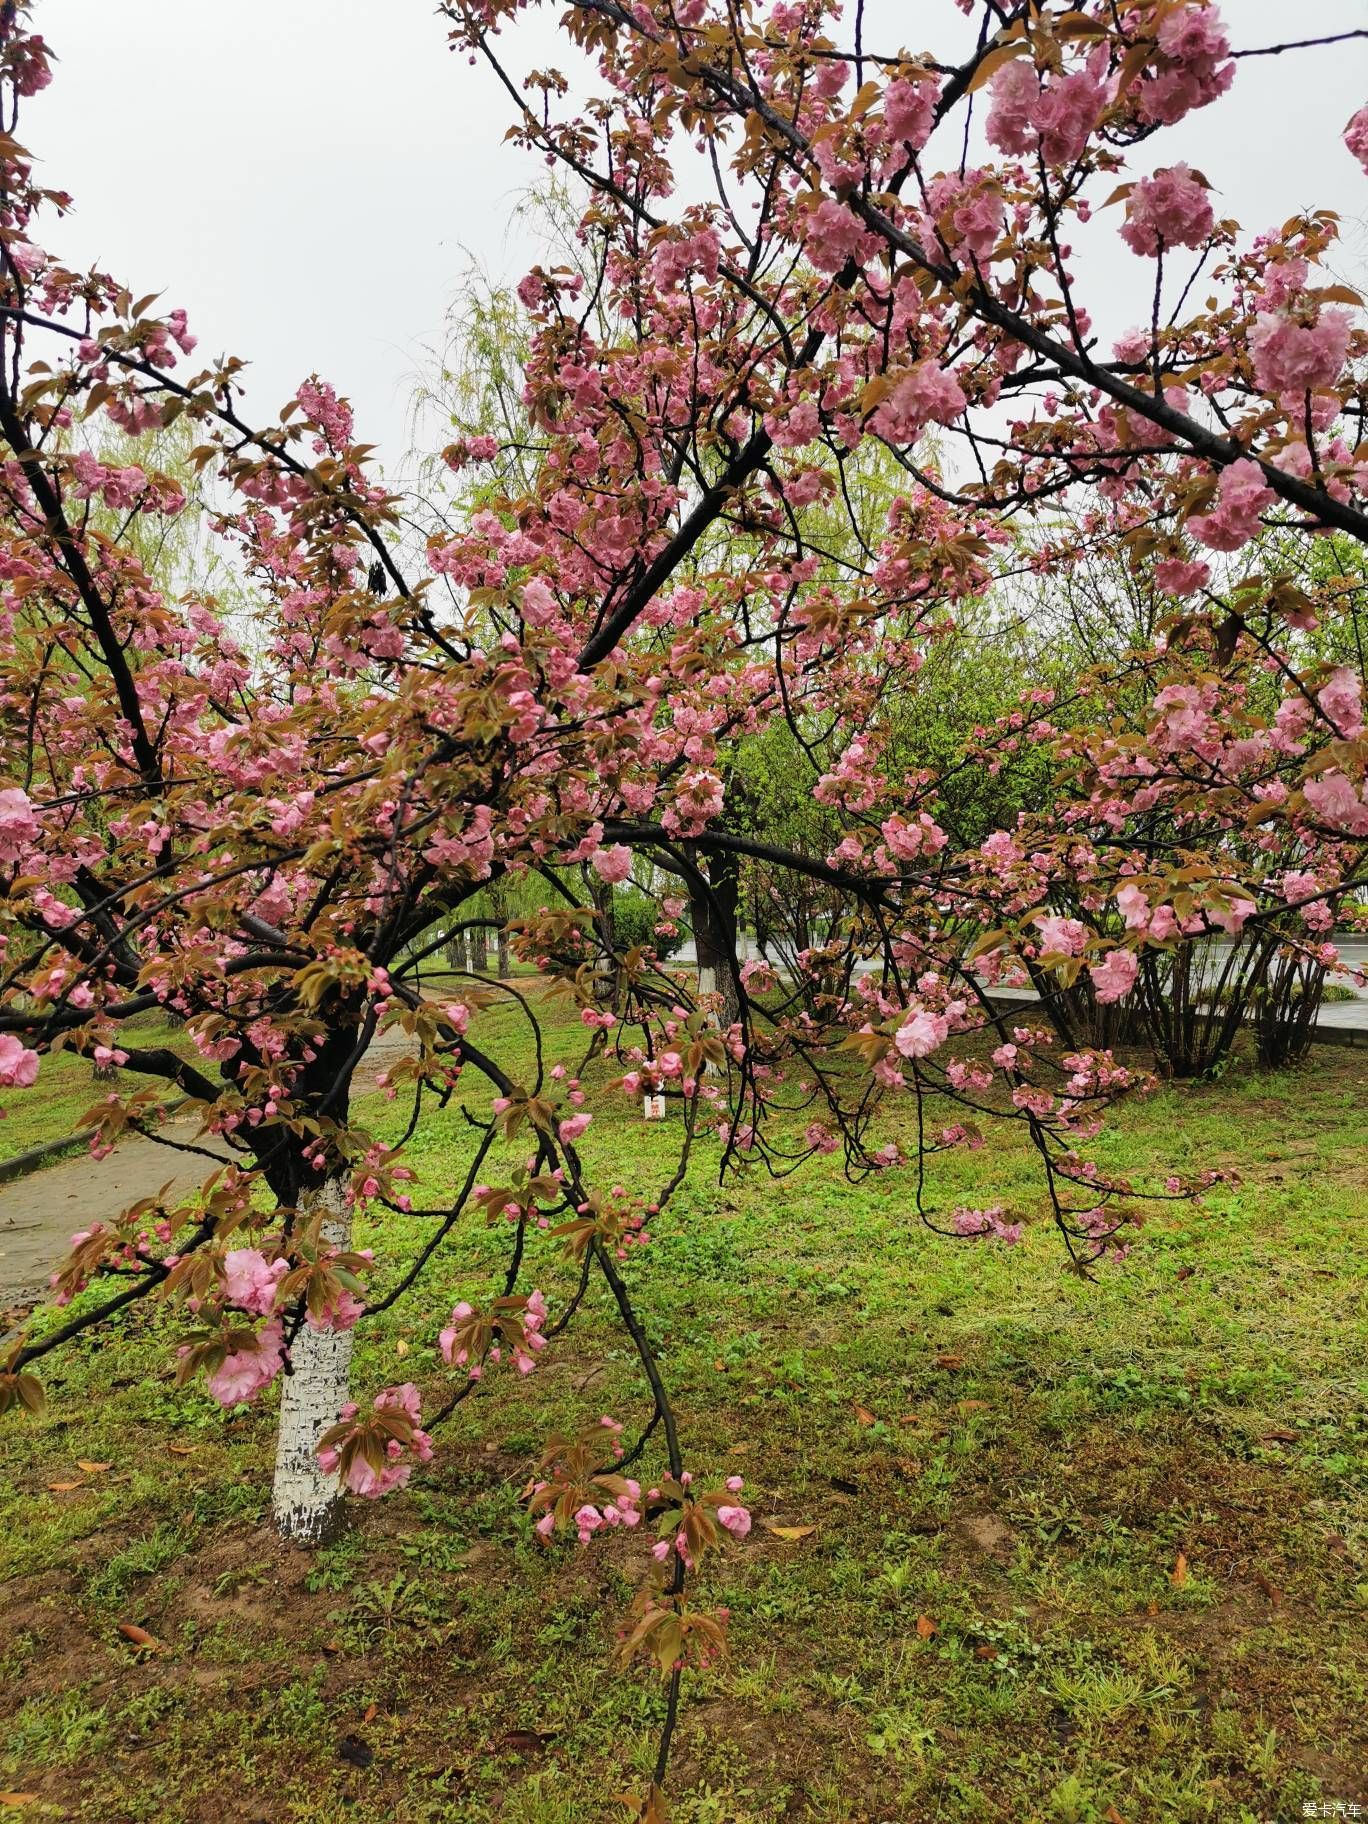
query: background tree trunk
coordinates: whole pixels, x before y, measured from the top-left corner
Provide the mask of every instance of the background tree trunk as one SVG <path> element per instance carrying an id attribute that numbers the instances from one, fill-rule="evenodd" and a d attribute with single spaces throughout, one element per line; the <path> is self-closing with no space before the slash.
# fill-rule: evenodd
<path id="1" fill-rule="evenodd" d="M 497 973 L 500 980 L 508 980 L 511 976 L 511 958 L 509 940 L 507 930 L 501 927 L 497 934 Z"/>
<path id="2" fill-rule="evenodd" d="M 707 894 L 690 891 L 690 908 L 698 970 L 700 995 L 715 994 L 721 995 L 720 1023 L 724 1030 L 739 1018 L 740 1002 L 731 961 L 737 940 L 739 889 L 739 862 L 735 853 L 714 854 L 705 865 L 695 851 L 692 858 L 698 867 L 706 866 L 710 889 Z"/>
<path id="3" fill-rule="evenodd" d="M 337 1421 L 348 1398 L 353 1336 L 352 1331 L 314 1330 L 305 1322 L 295 1339 L 290 1354 L 291 1372 L 283 1375 L 277 1451 L 272 1500 L 276 1528 L 281 1537 L 294 1545 L 317 1546 L 334 1536 L 341 1522 L 343 1503 L 338 1476 L 323 1473 L 314 1455 L 319 1437 Z M 322 1239 L 334 1248 L 349 1246 L 351 1223 L 344 1174 L 331 1176 L 302 1204 L 301 1217 L 323 1209 Z"/>

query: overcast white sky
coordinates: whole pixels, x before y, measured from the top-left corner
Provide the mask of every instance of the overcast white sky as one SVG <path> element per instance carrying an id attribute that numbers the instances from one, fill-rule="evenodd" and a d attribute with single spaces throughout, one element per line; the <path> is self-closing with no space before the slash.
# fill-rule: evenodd
<path id="1" fill-rule="evenodd" d="M 406 402 L 424 343 L 438 336 L 445 305 L 472 257 L 499 277 L 518 276 L 536 254 L 510 221 L 519 193 L 544 168 L 503 139 L 512 106 L 488 73 L 451 54 L 429 0 L 73 0 L 38 0 L 34 20 L 60 58 L 53 86 L 28 106 L 20 136 L 41 159 L 45 180 L 74 194 L 77 212 L 48 240 L 68 261 L 102 263 L 138 292 L 162 289 L 166 308 L 183 304 L 207 352 L 231 351 L 253 362 L 251 402 L 261 415 L 275 410 L 314 368 L 354 399 L 359 434 L 396 460 L 406 447 Z M 1235 214 L 1252 233 L 1311 203 L 1335 207 L 1348 219 L 1341 273 L 1362 276 L 1368 260 L 1368 184 L 1339 139 L 1348 117 L 1368 100 L 1368 41 L 1284 57 L 1241 60 L 1233 95 L 1160 136 L 1162 163 L 1184 156 L 1218 186 L 1217 214 Z M 1365 0 L 1223 0 L 1236 48 L 1364 25 Z M 1107 334 L 1145 318 L 1151 269 L 1115 242 L 1113 210 L 1088 241 L 1095 318 Z M 874 49 L 954 42 L 963 25 L 950 0 L 875 0 L 867 40 Z M 557 7 L 544 7 L 517 28 L 516 66 L 571 63 L 553 28 Z"/>

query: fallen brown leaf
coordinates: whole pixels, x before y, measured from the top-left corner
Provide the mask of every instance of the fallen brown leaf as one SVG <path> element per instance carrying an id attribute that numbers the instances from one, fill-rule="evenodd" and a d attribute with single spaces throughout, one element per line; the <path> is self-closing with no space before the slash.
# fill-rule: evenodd
<path id="1" fill-rule="evenodd" d="M 938 1631 L 938 1625 L 924 1613 L 918 1616 L 916 1624 L 916 1632 L 918 1637 L 923 1640 L 930 1640 Z"/>
<path id="2" fill-rule="evenodd" d="M 87 1474 L 98 1474 L 109 1470 L 114 1466 L 109 1462 L 100 1462 L 83 1459 L 77 1459 L 77 1467 Z"/>
<path id="3" fill-rule="evenodd" d="M 964 1359 L 961 1355 L 953 1353 L 943 1353 L 936 1356 L 935 1361 L 935 1366 L 943 1370 L 954 1371 L 961 1369 L 964 1365 Z"/>
<path id="4" fill-rule="evenodd" d="M 68 1492 L 86 1486 L 81 1480 L 75 1481 L 62 1481 L 50 1483 L 46 1486 L 50 1492 Z"/>
<path id="5" fill-rule="evenodd" d="M 194 1454 L 196 1447 L 187 1445 L 169 1444 L 167 1447 L 169 1453 L 178 1456 L 188 1456 Z"/>
<path id="6" fill-rule="evenodd" d="M 506 1733 L 499 1739 L 497 1746 L 511 1752 L 518 1753 L 534 1752 L 554 1738 L 556 1731 L 538 1731 L 530 1729 L 515 1729 Z"/>
<path id="7" fill-rule="evenodd" d="M 998 1650 L 995 1646 L 984 1644 L 975 1648 L 974 1657 L 981 1660 L 994 1660 L 998 1655 Z"/>
<path id="8" fill-rule="evenodd" d="M 0 1805 L 12 1807 L 21 1807 L 37 1801 L 39 1794 L 32 1792 L 10 1791 L 0 1791 Z"/>
<path id="9" fill-rule="evenodd" d="M 1188 1580 L 1188 1562 L 1185 1554 L 1180 1551 L 1177 1555 L 1173 1570 L 1170 1575 L 1170 1582 L 1175 1587 L 1182 1587 Z"/>
<path id="10" fill-rule="evenodd" d="M 790 1541 L 802 1540 L 816 1532 L 816 1525 L 792 1525 L 784 1524 L 765 1518 L 762 1523 L 768 1531 L 778 1538 Z"/>
<path id="11" fill-rule="evenodd" d="M 874 1413 L 858 1403 L 853 1403 L 853 1413 L 858 1423 L 862 1426 L 872 1426 L 876 1421 Z"/>
<path id="12" fill-rule="evenodd" d="M 1256 1569 L 1253 1574 L 1255 1582 L 1262 1592 L 1272 1605 L 1277 1606 L 1281 1600 L 1281 1592 L 1262 1571 Z"/>
<path id="13" fill-rule="evenodd" d="M 154 1637 L 139 1625 L 125 1622 L 119 1624 L 118 1631 L 123 1637 L 139 1648 L 147 1651 L 160 1652 L 165 1650 L 164 1644 Z"/>
<path id="14" fill-rule="evenodd" d="M 1299 1434 L 1294 1430 L 1287 1428 L 1276 1428 L 1263 1433 L 1260 1441 L 1267 1442 L 1293 1443 L 1298 1441 Z"/>
<path id="15" fill-rule="evenodd" d="M 1108 1805 L 1103 1814 L 1104 1824 L 1125 1824 L 1125 1820 L 1113 1805 Z"/>
<path id="16" fill-rule="evenodd" d="M 957 1409 L 960 1413 L 965 1414 L 988 1409 L 989 1402 L 975 1399 L 964 1399 L 957 1402 Z"/>
<path id="17" fill-rule="evenodd" d="M 363 1723 L 370 1724 L 378 1713 L 378 1705 L 373 1702 L 368 1706 L 363 1715 Z"/>

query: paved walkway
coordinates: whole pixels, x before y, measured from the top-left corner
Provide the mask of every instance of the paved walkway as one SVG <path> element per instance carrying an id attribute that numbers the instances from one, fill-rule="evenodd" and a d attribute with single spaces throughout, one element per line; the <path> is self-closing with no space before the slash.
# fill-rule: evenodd
<path id="1" fill-rule="evenodd" d="M 172 1193 L 185 1193 L 197 1187 L 215 1168 L 209 1159 L 179 1152 L 154 1140 L 133 1136 L 121 1143 L 111 1157 L 95 1165 L 84 1150 L 0 1188 L 0 1306 L 28 1304 L 45 1292 L 52 1267 L 65 1253 L 71 1235 L 141 1199 L 156 1196 L 169 1184 Z M 227 1148 L 199 1134 L 195 1116 L 168 1119 L 161 1131 L 167 1138 L 206 1147 L 226 1159 L 232 1156 Z M 362 1069 L 370 1075 L 410 1047 L 406 1036 L 397 1031 L 383 1035 L 367 1052 Z"/>
<path id="2" fill-rule="evenodd" d="M 198 1186 L 214 1168 L 209 1160 L 179 1153 L 156 1142 L 136 1136 L 125 1140 L 107 1160 L 96 1164 L 82 1151 L 0 1189 L 0 1300 L 22 1299 L 43 1291 L 55 1262 L 63 1253 L 72 1234 L 145 1197 L 156 1196 L 169 1181 L 173 1192 L 186 1192 Z M 199 1145 L 206 1144 L 193 1117 L 168 1121 L 163 1131 L 170 1137 Z"/>

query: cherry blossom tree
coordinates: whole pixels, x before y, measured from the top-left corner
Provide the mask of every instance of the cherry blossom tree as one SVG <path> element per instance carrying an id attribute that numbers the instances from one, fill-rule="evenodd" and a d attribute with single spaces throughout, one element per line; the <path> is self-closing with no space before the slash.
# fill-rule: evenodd
<path id="1" fill-rule="evenodd" d="M 10 1352 L 0 1398 L 34 1407 L 42 1356 L 152 1293 L 185 1310 L 180 1370 L 229 1405 L 283 1384 L 276 1508 L 287 1536 L 315 1540 L 335 1522 L 339 1490 L 381 1496 L 431 1456 L 437 1423 L 491 1373 L 531 1372 L 595 1280 L 605 1286 L 641 1364 L 645 1411 L 633 1442 L 610 1414 L 550 1442 L 529 1500 L 540 1537 L 642 1527 L 656 1535 L 624 1649 L 655 1658 L 668 1684 L 667 1721 L 642 1817 L 658 1818 L 685 1662 L 721 1651 L 724 1621 L 688 1593 L 699 1559 L 750 1526 L 740 1487 L 694 1481 L 661 1367 L 631 1294 L 632 1256 L 691 1165 L 783 1175 L 814 1151 L 907 1180 L 909 1207 L 946 1236 L 1009 1244 L 1021 1230 L 991 1198 L 964 1210 L 938 1193 L 937 1158 L 1001 1119 L 1036 1147 L 1051 1216 L 1079 1270 L 1123 1247 L 1133 1185 L 1105 1180 L 1085 1149 L 1136 1071 L 1092 1045 L 1058 1055 L 1038 1018 L 1005 1015 L 991 990 L 1020 967 L 1120 1004 L 1151 957 L 1197 934 L 1283 932 L 1290 907 L 1325 962 L 1316 912 L 1361 884 L 1367 821 L 1361 651 L 1339 637 L 1363 573 L 1302 560 L 1305 548 L 1368 536 L 1362 304 L 1329 270 L 1337 222 L 1322 210 L 1274 227 L 1217 219 L 1207 177 L 1164 155 L 1165 129 L 1229 91 L 1245 52 L 1203 0 L 947 6 L 938 50 L 864 43 L 864 12 L 805 0 L 567 0 L 563 23 L 584 77 L 512 74 L 523 0 L 449 0 L 450 38 L 506 85 L 518 135 L 583 197 L 575 261 L 537 267 L 517 288 L 526 345 L 517 450 L 482 432 L 449 446 L 447 465 L 481 477 L 412 554 L 423 505 L 389 493 L 335 388 L 308 378 L 276 425 L 246 420 L 235 359 L 196 368 L 186 316 L 51 251 L 67 199 L 39 184 L 19 136 L 21 102 L 49 79 L 48 51 L 19 6 L 3 12 L 0 575 L 6 628 L 0 854 L 6 873 L 0 1084 L 22 1091 L 60 1047 L 178 1086 L 216 1146 L 201 1191 L 172 1208 L 127 1211 L 77 1237 L 54 1282 L 71 1315 Z M 1078 686 L 1089 720 L 1042 687 L 950 765 L 994 766 L 1035 748 L 1063 772 L 1060 792 L 974 843 L 947 827 L 945 769 L 897 765 L 898 737 L 954 614 L 1025 577 L 1064 576 L 1096 548 L 1118 554 L 1168 602 L 1155 652 L 1119 664 L 1138 702 L 1118 719 L 1096 680 Z M 546 899 L 512 926 L 518 954 L 569 984 L 592 1042 L 621 1066 L 606 1088 L 545 1071 L 525 1082 L 479 1044 L 479 991 L 428 995 L 420 966 L 501 882 L 536 880 Z M 404 1145 L 380 1146 L 351 1106 L 354 1073 L 377 1031 L 399 1025 L 413 1050 L 390 1078 L 413 1097 L 410 1134 L 473 1073 L 493 1088 L 466 1178 L 408 1259 L 357 1250 L 355 1217 L 409 1204 Z M 434 1420 L 408 1383 L 353 1401 L 347 1363 L 353 1326 L 421 1287 L 436 1248 L 487 1216 L 508 1222 L 503 1279 L 429 1319 L 453 1378 Z M 229 615 L 201 584 L 168 592 L 127 530 L 192 512 L 174 474 L 95 455 L 104 421 L 131 434 L 186 423 L 206 485 L 205 525 L 241 580 Z M 830 930 L 784 972 L 741 959 L 727 883 L 747 866 L 831 890 Z M 665 1095 L 681 1141 L 665 1185 L 598 1186 L 587 1163 L 596 1097 Z M 639 943 L 623 948 L 599 902 L 640 864 L 668 935 L 688 899 L 715 916 L 714 977 L 692 994 Z M 1073 268 L 1078 227 L 1110 208 L 1149 317 L 1103 352 Z M 823 816 L 775 841 L 730 800 L 730 777 L 777 730 Z M 111 1095 L 95 1151 L 152 1126 L 156 1087 Z M 551 1245 L 579 1265 L 579 1290 L 557 1311 L 535 1283 Z M 137 1015 L 176 1012 L 197 1056 L 138 1044 Z M 1366 159 L 1363 113 L 1324 156 Z M 661 1466 L 644 1484 L 626 1473 L 651 1450 Z"/>

